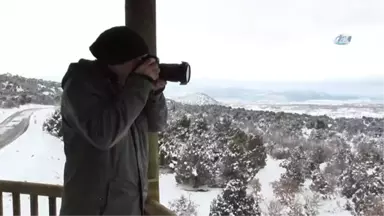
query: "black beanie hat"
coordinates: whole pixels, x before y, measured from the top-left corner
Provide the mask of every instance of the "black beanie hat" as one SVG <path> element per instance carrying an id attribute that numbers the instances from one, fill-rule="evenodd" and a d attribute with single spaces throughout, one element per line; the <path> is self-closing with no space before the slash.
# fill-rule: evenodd
<path id="1" fill-rule="evenodd" d="M 143 38 L 138 34 L 132 30 L 125 26 L 118 26 L 109 29 L 100 34 L 94 43 L 89 48 L 93 56 L 98 60 L 106 64 L 111 65 L 121 64 L 143 55 L 147 54 L 149 51 L 148 47 Z"/>

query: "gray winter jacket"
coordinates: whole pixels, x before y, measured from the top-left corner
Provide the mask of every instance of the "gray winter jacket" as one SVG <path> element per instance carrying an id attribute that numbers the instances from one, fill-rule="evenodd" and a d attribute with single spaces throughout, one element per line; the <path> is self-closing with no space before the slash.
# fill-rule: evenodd
<path id="1" fill-rule="evenodd" d="M 117 79 L 109 69 L 96 61 L 81 60 L 77 63 L 72 63 L 62 81 L 63 92 L 61 108 L 64 145 L 66 160 L 64 171 L 64 190 L 60 215 L 143 215 L 144 204 L 147 196 L 148 140 L 147 133 L 160 131 L 166 125 L 167 111 L 165 99 L 163 94 L 153 95 L 152 90 L 152 84 L 145 76 L 133 75 L 128 78 L 125 86 L 120 88 L 117 84 Z"/>

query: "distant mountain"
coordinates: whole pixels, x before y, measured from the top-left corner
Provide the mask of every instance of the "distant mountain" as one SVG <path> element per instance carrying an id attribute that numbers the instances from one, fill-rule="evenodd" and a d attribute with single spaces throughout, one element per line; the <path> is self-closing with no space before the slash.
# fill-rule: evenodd
<path id="1" fill-rule="evenodd" d="M 219 101 L 224 101 L 233 100 L 247 102 L 272 102 L 276 103 L 297 102 L 305 102 L 309 100 L 316 100 L 359 101 L 357 100 L 384 103 L 384 78 L 377 77 L 377 79 L 351 80 L 339 80 L 304 82 L 277 82 L 247 81 L 221 80 L 203 79 L 205 80 L 194 79 L 186 86 L 182 86 L 171 83 L 167 85 L 166 96 L 178 97 L 195 92 L 203 92 Z"/>
<path id="2" fill-rule="evenodd" d="M 269 91 L 253 89 L 237 88 L 206 88 L 203 92 L 220 101 L 237 100 L 237 101 L 266 103 L 270 102 L 274 103 L 303 102 L 313 100 L 327 100 L 348 101 L 356 100 L 375 101 L 379 103 L 384 102 L 384 96 L 380 97 L 365 97 L 354 95 L 331 94 L 323 92 L 316 91 L 300 90 L 276 91 Z"/>
<path id="3" fill-rule="evenodd" d="M 208 95 L 203 93 L 194 93 L 192 94 L 188 94 L 184 96 L 180 97 L 174 98 L 175 101 L 185 104 L 198 105 L 218 105 L 221 103 L 216 100 Z"/>
<path id="4" fill-rule="evenodd" d="M 31 103 L 49 105 L 53 105 L 59 102 L 62 92 L 61 87 L 59 82 L 49 81 L 44 80 L 40 79 L 28 78 L 7 73 L 8 74 L 0 74 L 0 107 L 7 108 L 16 107 L 20 105 Z"/>

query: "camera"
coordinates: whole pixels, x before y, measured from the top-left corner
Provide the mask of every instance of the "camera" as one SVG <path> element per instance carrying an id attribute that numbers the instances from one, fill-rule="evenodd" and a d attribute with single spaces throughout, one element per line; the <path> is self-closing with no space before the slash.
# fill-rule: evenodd
<path id="1" fill-rule="evenodd" d="M 159 78 L 164 80 L 166 81 L 175 82 L 179 82 L 181 86 L 182 85 L 187 85 L 190 80 L 191 73 L 191 69 L 190 65 L 186 62 L 181 62 L 180 64 L 174 63 L 160 63 L 158 57 L 153 55 L 147 55 L 141 59 L 144 61 L 150 58 L 154 58 L 158 64 L 160 69 Z"/>

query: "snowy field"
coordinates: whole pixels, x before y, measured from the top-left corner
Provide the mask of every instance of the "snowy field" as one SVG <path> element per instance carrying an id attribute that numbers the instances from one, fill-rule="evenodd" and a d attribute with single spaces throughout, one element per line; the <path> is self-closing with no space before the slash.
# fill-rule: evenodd
<path id="1" fill-rule="evenodd" d="M 230 105 L 233 107 L 239 107 L 252 110 L 266 111 L 281 112 L 293 113 L 313 115 L 319 116 L 320 115 L 326 115 L 332 118 L 338 118 L 342 117 L 351 118 L 371 117 L 378 118 L 384 118 L 384 104 L 330 104 L 298 104 L 300 103 L 292 104 L 248 104 L 234 103 Z"/>
<path id="2" fill-rule="evenodd" d="M 55 111 L 52 106 L 47 109 L 42 109 L 35 112 L 30 119 L 30 125 L 28 130 L 11 144 L 0 150 L 0 179 L 55 184 L 62 184 L 63 179 L 63 167 L 65 160 L 62 144 L 60 140 L 42 131 L 42 125 L 46 118 Z M 162 174 L 160 177 L 160 188 L 161 202 L 168 206 L 169 202 L 179 198 L 183 193 L 198 205 L 198 215 L 209 215 L 210 202 L 219 194 L 220 189 L 213 189 L 208 192 L 188 192 L 181 189 L 176 183 L 173 174 Z M 270 183 L 279 179 L 280 174 L 284 172 L 283 168 L 279 167 L 279 162 L 268 156 L 266 167 L 259 172 L 256 177 L 258 178 L 261 184 L 261 193 L 263 197 L 263 202 L 260 207 L 265 211 L 267 203 L 275 198 Z M 321 203 L 319 216 L 329 216 L 333 215 L 346 216 L 352 215 L 341 207 L 345 200 L 337 198 L 336 199 Z M 5 194 L 4 198 L 4 215 L 11 215 L 12 211 L 12 200 L 10 194 Z M 40 210 L 41 215 L 48 215 L 48 198 L 40 197 Z M 22 215 L 29 215 L 29 196 L 22 196 Z M 6 111 L 6 115 L 10 115 L 20 109 L 15 109 Z M 311 183 L 307 181 L 307 186 Z M 46 108 L 48 106 L 40 106 Z M 58 202 L 58 208 L 60 203 Z"/>

